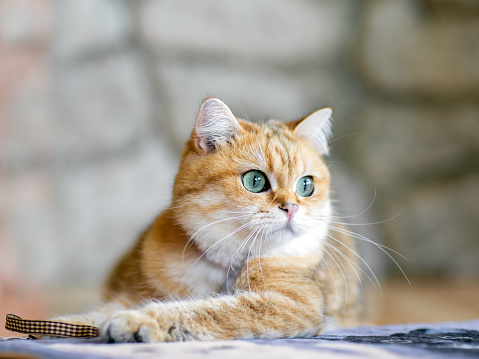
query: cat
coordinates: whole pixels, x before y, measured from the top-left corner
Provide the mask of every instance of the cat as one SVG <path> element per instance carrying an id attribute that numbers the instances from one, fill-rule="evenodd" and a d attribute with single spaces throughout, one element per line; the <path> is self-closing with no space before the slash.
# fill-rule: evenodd
<path id="1" fill-rule="evenodd" d="M 357 325 L 360 311 L 360 289 L 355 254 L 350 258 L 343 254 L 345 248 L 354 253 L 353 239 L 345 235 L 346 231 L 339 230 L 333 235 L 330 226 L 332 215 L 330 192 L 330 174 L 323 158 L 328 154 L 328 139 L 331 133 L 331 108 L 323 108 L 298 121 L 282 122 L 274 120 L 259 124 L 236 118 L 226 104 L 215 98 L 206 98 L 200 107 L 195 127 L 185 145 L 174 186 L 171 206 L 162 212 L 140 237 L 136 244 L 119 262 L 110 275 L 104 290 L 104 304 L 90 313 L 54 318 L 64 322 L 99 326 L 102 339 L 107 342 L 147 342 L 233 339 L 312 337 L 332 326 Z"/>

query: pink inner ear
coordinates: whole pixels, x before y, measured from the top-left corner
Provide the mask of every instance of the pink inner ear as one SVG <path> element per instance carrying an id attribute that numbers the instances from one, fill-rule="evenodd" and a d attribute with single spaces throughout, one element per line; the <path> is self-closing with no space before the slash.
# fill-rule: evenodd
<path id="1" fill-rule="evenodd" d="M 233 136 L 235 136 L 240 128 L 239 124 L 230 109 L 223 102 L 218 99 L 212 98 L 208 98 L 203 103 L 200 108 L 196 123 L 196 129 L 195 146 L 200 150 L 206 152 L 212 151 L 219 143 L 227 141 Z"/>
<path id="2" fill-rule="evenodd" d="M 208 152 L 208 147 L 206 143 L 200 138 L 199 137 L 195 137 L 195 147 L 199 150 L 206 152 Z"/>
<path id="3" fill-rule="evenodd" d="M 324 108 L 315 112 L 314 112 L 299 123 L 295 128 L 294 133 L 302 137 L 307 138 L 313 142 L 320 153 L 326 155 L 329 153 L 328 146 L 328 139 L 331 135 L 331 120 L 332 108 Z"/>

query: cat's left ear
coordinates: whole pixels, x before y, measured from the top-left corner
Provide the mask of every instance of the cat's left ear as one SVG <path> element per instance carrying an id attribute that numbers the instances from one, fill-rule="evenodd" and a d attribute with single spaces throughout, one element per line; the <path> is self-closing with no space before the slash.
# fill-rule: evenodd
<path id="1" fill-rule="evenodd" d="M 201 151 L 207 153 L 215 150 L 218 145 L 222 143 L 227 142 L 236 136 L 241 129 L 240 125 L 227 105 L 220 100 L 215 98 L 206 98 L 200 108 L 195 127 L 194 138 L 196 148 Z"/>
<path id="2" fill-rule="evenodd" d="M 294 132 L 297 135 L 311 140 L 312 142 L 322 155 L 329 155 L 328 140 L 331 136 L 331 122 L 332 108 L 327 107 L 314 112 L 303 119 L 295 123 Z"/>

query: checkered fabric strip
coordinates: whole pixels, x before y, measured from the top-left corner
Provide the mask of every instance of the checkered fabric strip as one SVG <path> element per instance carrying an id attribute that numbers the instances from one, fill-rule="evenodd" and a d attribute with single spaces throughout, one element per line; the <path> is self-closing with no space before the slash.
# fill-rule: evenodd
<path id="1" fill-rule="evenodd" d="M 95 337 L 99 336 L 99 330 L 97 327 L 85 325 L 78 325 L 53 321 L 37 320 L 26 320 L 12 314 L 7 314 L 5 328 L 10 331 L 26 334 L 39 334 L 60 337 L 73 337 L 82 338 Z"/>

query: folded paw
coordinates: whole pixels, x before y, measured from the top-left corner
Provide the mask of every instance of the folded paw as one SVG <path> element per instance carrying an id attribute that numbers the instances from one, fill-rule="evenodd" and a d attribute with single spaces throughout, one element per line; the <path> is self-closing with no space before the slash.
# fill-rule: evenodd
<path id="1" fill-rule="evenodd" d="M 100 329 L 102 339 L 106 342 L 112 343 L 125 342 L 143 342 L 147 343 L 152 342 L 167 341 L 171 341 L 175 340 L 171 328 L 162 328 L 158 320 L 156 320 L 149 315 L 139 310 L 129 310 L 117 313 L 103 323 Z"/>

